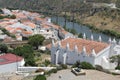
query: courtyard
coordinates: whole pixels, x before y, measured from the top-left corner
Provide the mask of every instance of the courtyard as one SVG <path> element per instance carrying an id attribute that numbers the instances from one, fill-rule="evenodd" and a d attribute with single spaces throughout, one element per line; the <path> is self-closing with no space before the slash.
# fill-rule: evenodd
<path id="1" fill-rule="evenodd" d="M 85 70 L 86 74 L 87 75 L 83 75 L 77 76 L 72 73 L 71 70 L 67 69 L 68 70 L 63 70 L 59 71 L 55 74 L 51 74 L 47 79 L 48 80 L 120 80 L 120 75 L 116 76 L 116 75 L 109 74 L 95 70 Z"/>

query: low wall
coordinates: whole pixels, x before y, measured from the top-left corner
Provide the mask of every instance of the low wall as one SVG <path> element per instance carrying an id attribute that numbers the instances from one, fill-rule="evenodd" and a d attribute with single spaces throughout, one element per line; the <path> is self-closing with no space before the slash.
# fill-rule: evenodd
<path id="1" fill-rule="evenodd" d="M 56 67 L 18 67 L 18 71 L 25 72 L 32 72 L 37 70 L 38 69 L 42 69 L 46 71 L 48 71 L 55 68 Z"/>

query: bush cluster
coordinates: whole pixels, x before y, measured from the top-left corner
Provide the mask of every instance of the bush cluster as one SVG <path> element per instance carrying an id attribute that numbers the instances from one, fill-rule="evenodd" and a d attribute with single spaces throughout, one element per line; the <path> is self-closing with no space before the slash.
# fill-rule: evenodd
<path id="1" fill-rule="evenodd" d="M 82 69 L 94 69 L 94 68 L 90 63 L 86 62 L 83 62 L 80 64 Z"/>
<path id="2" fill-rule="evenodd" d="M 16 16 L 14 15 L 10 15 L 4 16 L 0 15 L 0 19 L 8 18 L 11 19 L 16 19 Z"/>
<path id="3" fill-rule="evenodd" d="M 46 66 L 50 65 L 51 62 L 48 60 L 46 60 L 42 63 Z"/>
<path id="4" fill-rule="evenodd" d="M 38 73 L 36 72 L 44 72 L 46 70 L 41 69 L 38 69 L 34 72 Z"/>
<path id="5" fill-rule="evenodd" d="M 67 69 L 67 65 L 66 64 L 62 64 L 60 65 L 62 69 Z"/>
<path id="6" fill-rule="evenodd" d="M 46 76 L 43 75 L 40 75 L 36 76 L 37 77 L 33 80 L 46 80 Z"/>
<path id="7" fill-rule="evenodd" d="M 4 28 L 0 28 L 0 31 L 1 29 L 3 33 L 13 38 L 16 38 L 14 34 L 10 34 L 9 31 L 8 31 Z"/>
<path id="8" fill-rule="evenodd" d="M 72 67 L 72 68 L 79 67 L 83 69 L 95 69 L 90 63 L 86 62 L 81 62 L 77 61 Z"/>
<path id="9" fill-rule="evenodd" d="M 44 73 L 47 75 L 51 75 L 53 73 L 57 73 L 57 69 L 54 69 L 50 70 Z"/>
<path id="10" fill-rule="evenodd" d="M 116 69 L 120 70 L 120 66 L 118 66 L 114 69 Z"/>

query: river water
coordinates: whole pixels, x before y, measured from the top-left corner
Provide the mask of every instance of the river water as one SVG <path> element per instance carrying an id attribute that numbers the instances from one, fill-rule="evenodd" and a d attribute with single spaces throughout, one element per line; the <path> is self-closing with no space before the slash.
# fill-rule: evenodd
<path id="1" fill-rule="evenodd" d="M 74 28 L 76 31 L 77 33 L 81 33 L 84 34 L 85 33 L 87 38 L 90 39 L 91 37 L 91 33 L 93 35 L 94 39 L 94 40 L 98 41 L 99 35 L 101 36 L 103 42 L 108 42 L 108 41 L 110 37 L 112 38 L 114 38 L 108 35 L 106 35 L 102 33 L 92 32 L 90 28 L 86 26 L 84 26 L 74 22 L 74 27 L 73 26 L 73 22 L 67 21 L 66 22 L 66 27 L 70 29 Z M 65 22 L 65 18 L 63 17 L 58 17 L 58 19 L 57 18 L 58 22 L 58 26 L 59 24 L 62 28 L 64 26 Z M 56 19 L 57 17 L 53 17 L 55 16 L 51 17 L 52 22 L 56 22 Z"/>

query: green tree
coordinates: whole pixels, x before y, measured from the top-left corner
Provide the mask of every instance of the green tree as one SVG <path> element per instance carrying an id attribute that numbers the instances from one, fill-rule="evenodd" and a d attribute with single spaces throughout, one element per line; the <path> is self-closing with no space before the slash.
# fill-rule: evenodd
<path id="1" fill-rule="evenodd" d="M 75 29 L 73 27 L 70 31 L 70 33 L 71 33 L 75 35 L 77 33 Z"/>
<path id="2" fill-rule="evenodd" d="M 16 19 L 16 16 L 15 15 L 11 15 L 10 18 L 12 19 Z"/>
<path id="3" fill-rule="evenodd" d="M 3 44 L 0 44 L 0 49 L 1 53 L 7 53 L 8 49 L 7 45 Z"/>
<path id="4" fill-rule="evenodd" d="M 79 33 L 78 36 L 79 38 L 83 38 L 83 37 L 82 33 Z"/>
<path id="5" fill-rule="evenodd" d="M 116 55 L 111 57 L 110 58 L 110 62 L 113 63 L 117 63 L 117 67 L 119 67 L 120 65 L 120 55 Z"/>
<path id="6" fill-rule="evenodd" d="M 116 5 L 119 9 L 120 7 L 120 0 L 117 0 L 116 3 Z"/>
<path id="7" fill-rule="evenodd" d="M 80 65 L 80 61 L 76 61 L 76 63 L 71 67 L 75 68 L 73 67 L 79 67 Z"/>
<path id="8" fill-rule="evenodd" d="M 62 27 L 66 30 L 67 30 L 67 27 L 65 26 Z"/>
<path id="9" fill-rule="evenodd" d="M 31 45 L 23 45 L 25 46 L 15 48 L 13 51 L 15 54 L 20 56 L 24 57 L 26 63 L 25 64 L 25 65 L 36 66 L 33 52 L 33 49 Z"/>
<path id="10" fill-rule="evenodd" d="M 28 38 L 28 43 L 33 46 L 37 48 L 38 48 L 39 45 L 43 45 L 42 44 L 45 39 L 42 35 L 38 34 L 31 36 Z"/>
<path id="11" fill-rule="evenodd" d="M 93 65 L 87 62 L 81 62 L 81 64 L 80 64 L 82 69 L 94 69 L 94 67 L 92 66 Z"/>
<path id="12" fill-rule="evenodd" d="M 40 75 L 36 76 L 37 77 L 33 80 L 46 80 L 46 77 L 43 75 Z"/>

